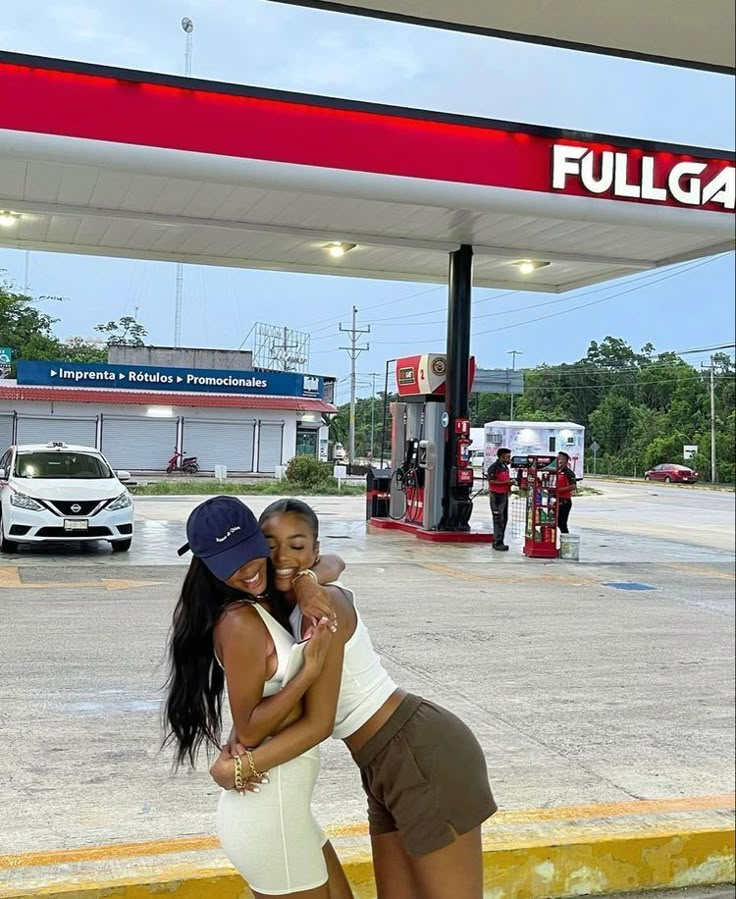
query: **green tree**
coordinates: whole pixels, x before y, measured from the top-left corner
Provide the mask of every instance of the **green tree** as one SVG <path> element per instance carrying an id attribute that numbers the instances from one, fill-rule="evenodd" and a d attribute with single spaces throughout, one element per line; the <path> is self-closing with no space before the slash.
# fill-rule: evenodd
<path id="1" fill-rule="evenodd" d="M 116 321 L 111 321 L 96 326 L 95 331 L 105 335 L 107 346 L 143 346 L 147 332 L 144 326 L 131 316 L 124 316 Z"/>
<path id="2" fill-rule="evenodd" d="M 71 337 L 61 345 L 62 356 L 58 357 L 64 361 L 87 363 L 103 363 L 107 361 L 107 348 L 104 341 L 96 340 L 91 340 L 81 337 Z"/>
<path id="3" fill-rule="evenodd" d="M 147 332 L 143 326 L 131 317 L 124 317 L 117 321 L 97 326 L 95 330 L 106 335 L 106 339 L 96 338 L 72 337 L 64 342 L 53 333 L 59 320 L 38 306 L 43 302 L 60 301 L 59 297 L 46 297 L 34 298 L 15 291 L 8 283 L 0 283 L 0 346 L 10 347 L 13 353 L 12 378 L 16 375 L 16 362 L 20 360 L 54 360 L 72 362 L 105 362 L 107 358 L 107 347 L 113 344 L 141 345 Z"/>
<path id="4" fill-rule="evenodd" d="M 13 361 L 12 376 L 15 377 L 15 362 L 21 359 L 54 359 L 59 358 L 61 343 L 54 335 L 52 330 L 57 321 L 53 316 L 37 308 L 37 301 L 31 297 L 12 291 L 9 285 L 2 283 L 0 287 L 0 346 L 10 347 L 13 353 Z"/>
<path id="5" fill-rule="evenodd" d="M 374 397 L 356 399 L 355 438 L 356 458 L 366 458 L 371 450 L 371 436 L 372 434 L 373 458 L 380 461 L 383 432 L 384 393 L 380 392 Z M 341 442 L 347 451 L 349 435 L 349 422 L 350 404 L 346 403 L 338 407 L 338 413 L 332 420 L 330 426 L 330 440 L 334 443 Z M 385 441 L 386 455 L 390 455 L 390 437 L 391 427 L 390 414 L 387 413 L 387 432 Z M 397 399 L 396 395 L 389 394 L 388 403 Z"/>

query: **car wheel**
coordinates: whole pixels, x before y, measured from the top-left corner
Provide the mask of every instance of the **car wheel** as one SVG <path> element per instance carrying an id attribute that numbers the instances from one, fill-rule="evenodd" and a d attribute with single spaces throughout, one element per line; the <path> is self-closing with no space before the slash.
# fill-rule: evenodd
<path id="1" fill-rule="evenodd" d="M 672 478 L 668 476 L 664 478 L 665 482 L 666 483 L 671 484 L 672 482 Z"/>
<path id="2" fill-rule="evenodd" d="M 650 481 L 651 479 L 649 475 L 647 474 L 645 474 L 645 481 Z"/>
<path id="3" fill-rule="evenodd" d="M 132 543 L 132 539 L 125 540 L 115 541 L 111 543 L 112 551 L 117 553 L 126 552 L 130 550 Z"/>
<path id="4" fill-rule="evenodd" d="M 2 527 L 2 522 L 0 519 L 0 553 L 9 554 L 13 554 L 17 552 L 18 548 L 18 544 L 17 542 L 5 539 Z"/>

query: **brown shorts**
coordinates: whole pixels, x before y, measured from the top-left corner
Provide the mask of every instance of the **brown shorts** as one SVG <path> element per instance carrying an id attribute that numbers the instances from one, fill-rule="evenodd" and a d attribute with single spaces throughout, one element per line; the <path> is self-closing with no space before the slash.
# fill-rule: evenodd
<path id="1" fill-rule="evenodd" d="M 369 829 L 372 836 L 398 832 L 408 854 L 420 857 L 451 844 L 457 836 L 473 830 L 498 810 L 490 788 L 485 756 L 475 736 L 463 722 L 448 711 L 416 696 L 407 695 L 392 716 L 355 756 L 368 800 Z"/>

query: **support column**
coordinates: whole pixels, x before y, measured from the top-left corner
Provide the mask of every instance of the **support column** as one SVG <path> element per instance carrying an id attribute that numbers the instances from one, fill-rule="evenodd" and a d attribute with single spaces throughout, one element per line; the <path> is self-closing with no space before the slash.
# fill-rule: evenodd
<path id="1" fill-rule="evenodd" d="M 455 420 L 469 417 L 468 405 L 471 313 L 472 263 L 473 251 L 471 245 L 464 245 L 450 254 L 449 277 L 449 301 L 447 343 L 446 411 L 448 416 L 446 450 L 444 461 L 444 484 L 442 530 L 467 532 L 472 511 L 471 486 L 457 485 L 457 437 L 455 431 Z"/>

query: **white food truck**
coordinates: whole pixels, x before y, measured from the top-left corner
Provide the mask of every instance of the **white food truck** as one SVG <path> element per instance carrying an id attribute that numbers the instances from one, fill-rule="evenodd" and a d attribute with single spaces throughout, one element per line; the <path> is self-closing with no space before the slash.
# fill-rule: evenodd
<path id="1" fill-rule="evenodd" d="M 501 446 L 511 449 L 512 457 L 537 453 L 544 454 L 565 451 L 570 457 L 570 465 L 578 478 L 582 478 L 584 473 L 584 426 L 569 422 L 511 421 L 495 421 L 485 424 L 485 471 L 495 459 L 497 451 Z"/>

